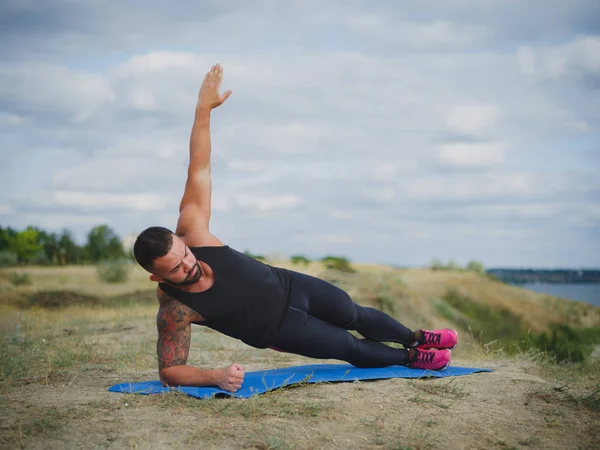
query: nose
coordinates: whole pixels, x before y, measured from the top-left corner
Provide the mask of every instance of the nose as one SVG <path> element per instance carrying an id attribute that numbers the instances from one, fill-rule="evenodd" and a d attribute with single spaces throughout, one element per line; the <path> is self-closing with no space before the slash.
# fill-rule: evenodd
<path id="1" fill-rule="evenodd" d="M 193 268 L 195 264 L 193 261 L 184 261 L 183 264 L 183 266 L 186 272 L 188 272 L 193 269 Z"/>

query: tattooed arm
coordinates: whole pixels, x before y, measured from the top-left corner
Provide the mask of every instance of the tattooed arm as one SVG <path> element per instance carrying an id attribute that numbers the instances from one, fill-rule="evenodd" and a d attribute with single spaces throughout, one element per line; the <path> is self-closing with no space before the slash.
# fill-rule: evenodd
<path id="1" fill-rule="evenodd" d="M 160 381 L 166 386 L 218 386 L 222 389 L 234 392 L 239 389 L 243 381 L 244 373 L 243 367 L 238 364 L 234 364 L 224 369 L 205 370 L 186 365 L 188 357 L 191 335 L 191 323 L 194 318 L 193 312 L 186 306 L 177 301 L 170 301 L 165 303 L 162 302 L 157 315 L 157 322 L 158 334 L 157 349 Z"/>

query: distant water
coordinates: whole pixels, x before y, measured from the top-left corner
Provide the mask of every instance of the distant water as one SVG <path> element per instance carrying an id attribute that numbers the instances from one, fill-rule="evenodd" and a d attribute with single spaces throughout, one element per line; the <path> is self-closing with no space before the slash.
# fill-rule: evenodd
<path id="1" fill-rule="evenodd" d="M 518 284 L 519 287 L 537 292 L 544 293 L 572 300 L 586 302 L 596 306 L 600 306 L 600 283 L 570 283 L 560 284 L 538 283 L 526 283 L 524 284 Z"/>

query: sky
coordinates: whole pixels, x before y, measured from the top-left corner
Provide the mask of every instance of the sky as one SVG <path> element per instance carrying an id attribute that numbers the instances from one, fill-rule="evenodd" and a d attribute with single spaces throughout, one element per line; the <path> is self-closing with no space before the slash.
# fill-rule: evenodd
<path id="1" fill-rule="evenodd" d="M 600 3 L 596 0 L 517 0 L 323 1 L 211 0 L 207 1 L 3 0 L 0 4 L 0 225 L 22 229 L 31 224 L 49 231 L 71 230 L 81 244 L 92 227 L 106 223 L 129 244 L 137 233 L 154 224 L 175 229 L 189 161 L 189 138 L 199 88 L 206 72 L 217 62 L 224 66 L 223 90 L 232 89 L 230 98 L 212 113 L 212 233 L 235 249 L 266 255 L 344 256 L 353 261 L 424 267 L 434 259 L 464 263 L 478 259 L 487 267 L 600 268 Z"/>

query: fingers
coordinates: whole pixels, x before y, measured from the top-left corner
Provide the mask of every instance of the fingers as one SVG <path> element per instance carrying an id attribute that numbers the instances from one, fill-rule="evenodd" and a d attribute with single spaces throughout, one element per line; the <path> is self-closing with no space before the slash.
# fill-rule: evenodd
<path id="1" fill-rule="evenodd" d="M 233 392 L 237 391 L 242 386 L 243 382 L 243 376 L 241 377 L 230 377 L 228 381 L 229 388 L 227 389 Z"/>
<path id="2" fill-rule="evenodd" d="M 222 94 L 219 93 L 223 74 L 223 69 L 219 64 L 215 64 L 206 74 L 198 95 L 199 100 L 199 104 L 213 109 L 221 105 L 231 95 L 232 91 L 228 90 Z"/>
<path id="3" fill-rule="evenodd" d="M 215 64 L 217 65 L 212 66 L 211 70 L 205 75 L 205 82 L 214 82 L 218 83 L 221 81 L 223 74 L 223 70 L 220 64 Z"/>
<path id="4" fill-rule="evenodd" d="M 223 389 L 232 392 L 239 390 L 243 383 L 244 379 L 244 367 L 239 364 L 235 363 L 226 368 L 226 377 Z"/>
<path id="5" fill-rule="evenodd" d="M 239 378 L 243 379 L 244 375 L 244 367 L 238 364 L 232 364 L 228 369 L 229 375 L 232 377 Z"/>
<path id="6" fill-rule="evenodd" d="M 232 91 L 231 90 L 227 90 L 229 91 L 224 92 L 222 96 L 221 97 L 221 102 L 223 102 L 231 95 Z"/>

